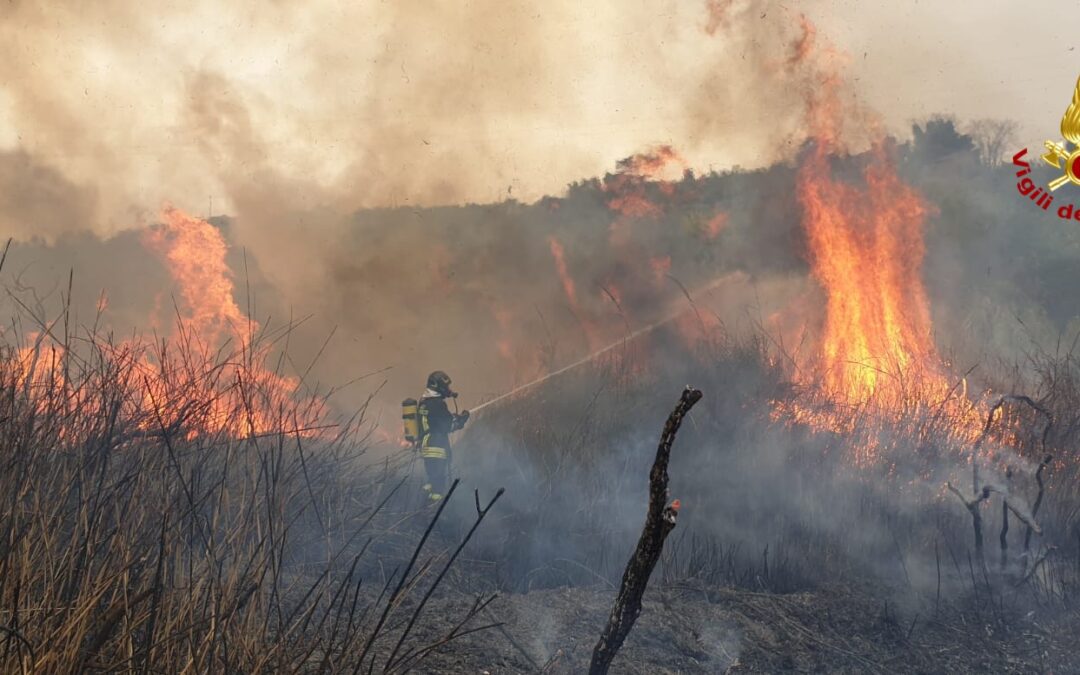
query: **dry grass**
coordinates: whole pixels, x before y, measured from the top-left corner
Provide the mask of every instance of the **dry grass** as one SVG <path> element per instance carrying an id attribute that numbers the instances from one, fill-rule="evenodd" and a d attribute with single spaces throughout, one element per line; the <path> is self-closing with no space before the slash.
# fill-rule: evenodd
<path id="1" fill-rule="evenodd" d="M 427 599 L 456 558 L 438 550 L 419 556 L 440 513 L 414 513 L 402 495 L 398 464 L 388 459 L 377 472 L 359 462 L 370 429 L 361 412 L 346 421 L 330 416 L 317 393 L 282 386 L 280 373 L 267 367 L 267 355 L 288 330 L 243 336 L 216 352 L 182 329 L 174 341 L 116 340 L 90 331 L 76 338 L 62 323 L 37 319 L 34 340 L 0 348 L 0 657 L 3 672 L 289 672 L 318 670 L 399 672 L 413 666 L 435 647 L 475 629 L 473 620 L 489 599 L 482 600 L 451 630 L 420 644 L 413 636 Z M 418 544 L 415 533 L 430 523 Z"/>
<path id="2" fill-rule="evenodd" d="M 1030 604 L 1076 611 L 1080 576 L 1080 501 L 1075 450 L 1080 424 L 1080 364 L 1070 355 L 1040 355 L 1010 384 L 1052 412 L 1055 424 L 1044 445 L 1035 433 L 995 436 L 995 467 L 1015 463 L 1014 493 L 1031 494 L 1022 477 L 1045 451 L 1054 454 L 1039 520 L 1046 534 L 1035 538 L 1022 578 L 986 575 L 969 562 L 970 523 L 943 483 L 970 472 L 947 405 L 910 406 L 885 426 L 869 407 L 829 409 L 844 418 L 841 430 L 777 423 L 775 402 L 794 401 L 805 407 L 830 405 L 815 392 L 791 386 L 791 373 L 762 340 L 716 339 L 685 347 L 676 335 L 656 334 L 648 351 L 636 345 L 481 417 L 459 446 L 458 473 L 477 483 L 511 488 L 478 541 L 454 547 L 452 531 L 471 504 L 451 503 L 447 516 L 415 512 L 403 480 L 408 458 L 394 457 L 375 468 L 360 458 L 367 439 L 362 411 L 350 420 L 335 420 L 302 385 L 287 389 L 266 358 L 289 331 L 262 331 L 213 352 L 184 330 L 173 341 L 114 341 L 91 330 L 79 336 L 38 317 L 29 350 L 22 336 L 0 354 L 0 670 L 15 672 L 192 672 L 401 671 L 473 629 L 491 597 L 483 594 L 457 618 L 425 626 L 425 606 L 441 583 L 457 591 L 531 590 L 563 586 L 614 587 L 643 516 L 646 468 L 670 393 L 690 382 L 706 391 L 672 455 L 672 489 L 685 505 L 657 575 L 662 581 L 786 593 L 846 579 L 882 579 L 934 605 L 934 616 L 1007 622 Z M 987 539 L 996 543 L 1001 515 L 998 502 L 986 514 Z M 851 465 L 872 438 L 876 462 Z M 1008 423 L 1017 429 L 1034 428 L 1018 409 Z M 1015 527 L 1011 552 L 1022 552 L 1023 528 Z M 469 560 L 465 570 L 452 567 L 460 555 Z"/>

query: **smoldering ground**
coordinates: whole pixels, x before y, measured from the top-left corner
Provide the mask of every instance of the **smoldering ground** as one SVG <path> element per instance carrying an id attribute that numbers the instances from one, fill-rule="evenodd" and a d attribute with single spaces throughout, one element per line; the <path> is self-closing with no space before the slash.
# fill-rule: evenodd
<path id="1" fill-rule="evenodd" d="M 793 395 L 784 369 L 767 365 L 760 342 L 717 342 L 689 351 L 675 331 L 651 336 L 649 366 L 630 383 L 619 375 L 633 365 L 634 352 L 620 355 L 490 412 L 481 413 L 456 446 L 455 465 L 464 487 L 487 495 L 497 485 L 509 488 L 500 512 L 486 525 L 486 536 L 468 549 L 477 588 L 536 594 L 547 604 L 559 589 L 590 587 L 613 592 L 644 520 L 649 474 L 661 423 L 683 383 L 691 382 L 708 392 L 680 433 L 671 464 L 670 496 L 683 502 L 678 523 L 655 575 L 652 611 L 679 625 L 674 634 L 699 636 L 730 620 L 722 599 L 710 615 L 668 614 L 672 599 L 656 600 L 669 591 L 708 598 L 710 587 L 738 588 L 755 593 L 812 594 L 815 611 L 834 616 L 824 597 L 843 598 L 861 587 L 882 614 L 863 620 L 899 622 L 901 635 L 936 633 L 926 622 L 959 611 L 978 623 L 971 592 L 990 594 L 973 559 L 971 520 L 962 505 L 944 486 L 948 481 L 968 495 L 971 483 L 971 444 L 953 443 L 930 411 L 880 427 L 868 418 L 868 435 L 819 432 L 786 426 L 772 415 L 774 403 Z M 1043 451 L 1039 419 L 1025 419 L 1031 430 L 1024 438 L 986 443 L 979 459 L 983 480 L 1001 491 L 983 515 L 988 565 L 997 571 L 1001 495 L 1027 515 L 1038 492 L 1034 476 Z M 1054 475 L 1038 518 L 1045 532 L 1035 537 L 1025 564 L 1025 527 L 1011 515 L 1007 574 L 1015 575 L 1056 545 L 1066 552 L 1057 564 L 1072 565 L 1074 516 L 1051 506 L 1074 503 L 1069 469 Z M 585 609 L 563 616 L 564 626 L 545 625 L 532 610 L 514 601 L 509 615 L 530 634 L 541 663 L 569 646 Z M 760 637 L 744 638 L 736 623 L 724 628 L 727 638 L 711 649 L 697 643 L 712 668 L 744 649 L 760 649 Z M 851 455 L 867 437 L 877 443 L 877 462 L 855 467 Z M 1050 443 L 1070 455 L 1069 411 L 1058 408 L 1063 435 Z M 1049 619 L 1060 611 L 1019 602 L 1021 609 Z M 1011 617 L 1018 597 L 1010 587 L 1001 610 Z M 457 506 L 464 519 L 472 511 L 468 492 Z M 904 649 L 917 661 L 920 647 L 910 641 Z"/>
<path id="2" fill-rule="evenodd" d="M 476 426 L 462 437 L 455 466 L 469 487 L 508 486 L 502 517 L 495 519 L 480 557 L 489 556 L 499 582 L 516 591 L 581 584 L 617 584 L 627 552 L 638 535 L 645 510 L 648 475 L 666 409 L 683 383 L 690 382 L 709 393 L 682 431 L 671 467 L 671 496 L 683 504 L 667 572 L 672 578 L 710 571 L 727 582 L 784 591 L 812 588 L 839 573 L 887 584 L 902 598 L 932 590 L 936 582 L 935 547 L 940 556 L 961 555 L 971 534 L 966 511 L 945 489 L 946 481 L 970 491 L 971 449 L 942 437 L 925 439 L 905 427 L 876 429 L 866 436 L 880 454 L 873 466 L 854 466 L 852 454 L 858 441 L 841 434 L 801 431 L 775 419 L 772 406 L 792 393 L 783 369 L 763 365 L 763 345 L 751 341 L 710 344 L 707 362 L 700 362 L 670 334 L 654 336 L 649 367 L 631 384 L 620 378 L 619 369 L 629 365 L 617 358 L 588 372 L 569 375 L 531 396 L 479 416 Z M 1028 457 L 997 443 L 979 460 L 984 477 L 1026 513 L 1037 493 L 1034 477 L 1041 447 L 1029 437 Z M 945 592 L 954 597 L 968 590 L 968 579 L 949 567 L 945 572 Z M 1069 531 L 1068 520 L 1052 519 L 1060 535 Z M 987 538 L 1001 524 L 988 515 Z M 729 568 L 716 565 L 727 556 Z"/>

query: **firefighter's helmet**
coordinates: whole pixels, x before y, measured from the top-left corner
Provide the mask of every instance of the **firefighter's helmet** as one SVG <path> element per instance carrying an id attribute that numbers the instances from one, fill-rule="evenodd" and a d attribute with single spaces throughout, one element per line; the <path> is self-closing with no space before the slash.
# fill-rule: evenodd
<path id="1" fill-rule="evenodd" d="M 445 397 L 454 395 L 450 387 L 451 383 L 451 379 L 448 374 L 442 371 L 434 371 L 428 376 L 427 383 L 428 388 Z"/>

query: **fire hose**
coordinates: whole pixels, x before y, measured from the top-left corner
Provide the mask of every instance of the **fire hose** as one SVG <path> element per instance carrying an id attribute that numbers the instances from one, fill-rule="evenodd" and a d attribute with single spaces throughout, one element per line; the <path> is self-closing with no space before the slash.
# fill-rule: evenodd
<path id="1" fill-rule="evenodd" d="M 504 393 L 499 395 L 472 408 L 470 413 L 475 413 L 529 389 L 593 361 L 614 349 L 627 344 L 673 321 L 681 316 L 687 311 L 686 307 L 681 307 L 660 319 L 640 328 L 605 346 L 569 364 L 527 383 L 519 385 Z M 718 278 L 694 290 L 694 295 L 706 293 L 732 280 L 733 275 L 729 274 Z M 693 307 L 692 295 L 684 290 L 685 294 Z"/>

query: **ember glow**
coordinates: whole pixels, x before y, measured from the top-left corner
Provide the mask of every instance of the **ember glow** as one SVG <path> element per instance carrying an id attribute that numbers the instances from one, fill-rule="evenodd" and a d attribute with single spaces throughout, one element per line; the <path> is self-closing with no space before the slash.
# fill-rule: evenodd
<path id="1" fill-rule="evenodd" d="M 716 239 L 720 234 L 728 225 L 728 215 L 724 212 L 718 212 L 706 222 L 703 229 L 703 233 L 706 239 L 711 240 Z"/>
<path id="2" fill-rule="evenodd" d="M 623 219 L 660 218 L 664 213 L 664 206 L 649 195 L 650 188 L 668 200 L 675 195 L 675 185 L 668 180 L 687 168 L 685 160 L 670 146 L 663 145 L 646 152 L 636 154 L 619 161 L 616 174 L 606 177 L 603 188 L 611 196 L 606 205 L 619 217 L 612 224 L 612 240 L 616 244 Z"/>

